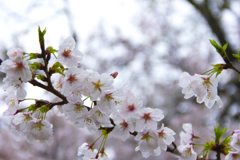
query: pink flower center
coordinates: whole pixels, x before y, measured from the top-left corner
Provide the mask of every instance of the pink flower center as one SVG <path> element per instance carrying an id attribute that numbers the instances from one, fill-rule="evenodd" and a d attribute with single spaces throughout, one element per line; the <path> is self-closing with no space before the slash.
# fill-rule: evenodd
<path id="1" fill-rule="evenodd" d="M 166 133 L 165 135 L 164 130 L 162 130 L 162 131 L 158 133 L 159 137 L 164 138 L 162 139 L 167 139 L 165 137 Z"/>
<path id="2" fill-rule="evenodd" d="M 135 108 L 134 104 L 130 105 L 128 105 L 127 108 L 129 111 L 133 111 Z"/>
<path id="3" fill-rule="evenodd" d="M 76 113 L 81 113 L 81 112 L 83 109 L 85 107 L 80 104 L 76 104 L 74 110 Z"/>
<path id="4" fill-rule="evenodd" d="M 147 122 L 147 120 L 151 120 L 150 113 L 144 113 L 143 117 L 141 118 L 145 119 L 145 122 Z"/>
<path id="5" fill-rule="evenodd" d="M 101 93 L 101 86 L 104 84 L 99 83 L 102 81 L 98 80 L 97 83 L 93 82 L 92 82 L 95 86 L 95 88 L 99 90 Z"/>
<path id="6" fill-rule="evenodd" d="M 120 123 L 121 128 L 125 129 L 126 128 L 128 127 L 128 123 L 126 121 L 125 123 L 125 119 L 122 123 Z"/>
<path id="7" fill-rule="evenodd" d="M 67 50 L 66 52 L 65 49 L 62 55 L 67 58 L 69 58 L 71 56 L 70 52 L 71 54 L 71 50 Z"/>
<path id="8" fill-rule="evenodd" d="M 22 62 L 18 62 L 20 63 L 16 62 L 17 67 L 16 68 L 17 71 L 21 70 L 23 67 L 23 66 Z"/>
<path id="9" fill-rule="evenodd" d="M 142 136 L 141 140 L 146 140 L 147 142 L 149 141 L 151 140 L 149 139 L 153 137 L 149 135 L 149 132 L 148 132 Z"/>
<path id="10" fill-rule="evenodd" d="M 76 76 L 76 74 L 72 75 L 71 74 L 67 80 L 68 81 L 72 84 L 74 81 L 77 81 Z"/>
<path id="11" fill-rule="evenodd" d="M 112 95 L 112 93 L 108 93 L 110 94 L 105 94 L 105 99 L 106 97 L 107 101 L 110 101 L 114 99 Z"/>

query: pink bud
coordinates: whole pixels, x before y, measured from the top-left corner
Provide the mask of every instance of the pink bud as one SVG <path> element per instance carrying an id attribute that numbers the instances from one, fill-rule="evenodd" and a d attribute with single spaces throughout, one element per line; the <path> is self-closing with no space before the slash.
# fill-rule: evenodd
<path id="1" fill-rule="evenodd" d="M 109 75 L 111 76 L 115 79 L 118 75 L 118 72 L 115 72 Z"/>

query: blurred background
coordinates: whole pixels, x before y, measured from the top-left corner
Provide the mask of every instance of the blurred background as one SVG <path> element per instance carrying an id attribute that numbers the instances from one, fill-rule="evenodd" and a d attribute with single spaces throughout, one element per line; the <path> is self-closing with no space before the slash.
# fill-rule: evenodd
<path id="1" fill-rule="evenodd" d="M 231 134 L 234 129 L 239 129 L 240 101 L 239 95 L 240 89 L 238 79 L 238 74 L 230 70 L 224 72 L 218 77 L 219 83 L 219 93 L 224 105 L 220 110 L 216 104 L 210 111 L 204 104 L 197 104 L 195 98 L 185 100 L 178 84 L 179 75 L 185 70 L 191 74 L 202 73 L 212 68 L 211 64 L 225 63 L 210 44 L 209 39 L 214 39 L 222 45 L 228 42 L 228 47 L 226 51 L 236 68 L 240 68 L 239 63 L 233 58 L 232 53 L 238 54 L 236 50 L 240 49 L 240 0 L 100 0 L 27 0 L 23 1 L 13 0 L 0 0 L 0 57 L 3 61 L 7 58 L 6 53 L 10 47 L 16 46 L 28 53 L 33 52 L 40 52 L 38 41 L 37 27 L 46 28 L 45 45 L 58 49 L 60 43 L 69 36 L 73 36 L 77 43 L 77 48 L 85 55 L 81 66 L 103 73 L 111 73 L 118 71 L 119 75 L 116 80 L 116 87 L 127 81 L 127 85 L 131 88 L 135 95 L 143 99 L 145 107 L 159 108 L 163 110 L 165 117 L 161 122 L 176 132 L 176 144 L 179 145 L 179 134 L 182 129 L 182 123 L 192 122 L 195 134 L 209 140 L 214 136 L 213 129 L 218 123 L 223 127 L 229 128 L 225 136 Z M 31 145 L 26 142 L 26 138 L 21 137 L 10 129 L 6 118 L 0 116 L 0 160 L 26 160 L 30 159 L 41 160 L 78 160 L 82 158 L 77 156 L 77 149 L 84 142 L 92 143 L 99 134 L 92 135 L 85 131 L 77 128 L 63 117 L 52 114 L 47 118 L 53 125 L 55 139 L 51 146 L 39 143 Z M 143 160 L 141 153 L 133 151 L 137 143 L 132 136 L 124 142 L 110 136 L 106 144 L 106 152 L 111 159 L 118 160 Z M 27 85 L 28 91 L 27 97 L 35 97 L 40 99 L 43 92 Z M 151 160 L 168 159 L 176 160 L 175 156 L 169 153 L 162 152 L 159 157 L 150 157 Z M 4 100 L 8 94 L 1 89 L 0 94 L 1 100 L 0 113 L 7 109 Z M 215 158 L 215 153 L 211 153 L 210 158 Z M 1 80 L 6 76 L 0 72 Z M 202 148 L 195 147 L 197 151 Z"/>

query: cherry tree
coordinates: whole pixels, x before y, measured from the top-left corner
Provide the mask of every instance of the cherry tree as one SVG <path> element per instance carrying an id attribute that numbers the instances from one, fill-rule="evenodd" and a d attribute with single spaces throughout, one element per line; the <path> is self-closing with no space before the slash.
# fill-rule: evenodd
<path id="1" fill-rule="evenodd" d="M 28 143 L 34 144 L 39 142 L 49 144 L 53 142 L 53 126 L 47 119 L 50 112 L 64 116 L 79 128 L 85 128 L 92 134 L 96 134 L 97 131 L 101 131 L 100 136 L 93 141 L 81 144 L 76 154 L 84 159 L 94 159 L 105 160 L 109 159 L 105 151 L 109 134 L 126 142 L 130 135 L 135 136 L 135 139 L 138 143 L 134 151 L 140 151 L 145 159 L 151 156 L 159 156 L 162 151 L 169 152 L 180 159 L 187 159 L 191 160 L 200 159 L 209 159 L 209 152 L 212 151 L 216 152 L 216 159 L 221 160 L 221 154 L 225 155 L 226 160 L 239 158 L 239 130 L 234 130 L 233 134 L 224 138 L 223 135 L 227 129 L 225 128 L 221 129 L 219 125 L 215 127 L 213 132 L 215 135 L 211 141 L 205 140 L 204 138 L 197 136 L 191 123 L 184 123 L 182 126 L 184 131 L 180 131 L 180 145 L 176 146 L 174 136 L 176 132 L 162 123 L 161 128 L 158 128 L 158 124 L 165 118 L 162 110 L 157 108 L 154 109 L 143 106 L 143 101 L 137 97 L 125 83 L 121 86 L 114 86 L 114 80 L 117 78 L 118 72 L 101 74 L 96 71 L 82 68 L 80 65 L 83 59 L 83 54 L 79 51 L 75 50 L 75 42 L 73 38 L 69 37 L 61 43 L 58 49 L 51 47 L 45 47 L 45 42 L 44 37 L 47 29 L 41 30 L 39 26 L 38 31 L 41 53 L 26 53 L 20 49 L 15 47 L 8 50 L 7 54 L 9 58 L 1 63 L 0 71 L 6 73 L 4 80 L 6 84 L 6 90 L 9 94 L 5 100 L 9 108 L 4 112 L 4 116 L 8 117 L 12 129 L 21 135 L 26 137 Z M 191 75 L 185 71 L 180 75 L 179 84 L 186 99 L 195 96 L 198 103 L 204 103 L 207 108 L 211 109 L 215 102 L 221 107 L 224 105 L 218 94 L 218 84 L 217 77 L 221 74 L 223 70 L 231 69 L 240 74 L 240 71 L 235 67 L 228 57 L 226 53 L 227 44 L 221 46 L 214 40 L 210 40 L 210 42 L 224 61 L 226 63 L 220 64 L 213 64 L 213 68 L 201 74 Z M 35 99 L 28 97 L 23 86 L 25 82 L 41 88 L 54 95 L 50 101 L 41 98 Z M 32 101 L 36 102 L 29 106 L 21 107 L 19 106 L 23 101 Z M 202 146 L 202 151 L 198 153 L 194 150 L 198 146 Z M 233 55 L 236 59 L 240 61 L 240 50 L 239 53 Z M 99 146 L 95 143 L 103 138 Z M 87 105 L 85 100 L 90 100 L 91 104 Z M 40 58 L 43 62 L 33 61 Z M 196 139 L 202 140 L 203 142 L 195 142 Z M 50 60 L 56 61 L 50 65 Z M 52 78 L 55 75 L 59 76 Z"/>

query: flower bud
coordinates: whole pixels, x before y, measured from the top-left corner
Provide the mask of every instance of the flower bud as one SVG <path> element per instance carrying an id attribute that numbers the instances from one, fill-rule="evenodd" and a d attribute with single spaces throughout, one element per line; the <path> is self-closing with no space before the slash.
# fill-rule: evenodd
<path id="1" fill-rule="evenodd" d="M 115 72 L 109 75 L 111 76 L 115 79 L 118 75 L 118 72 Z"/>

